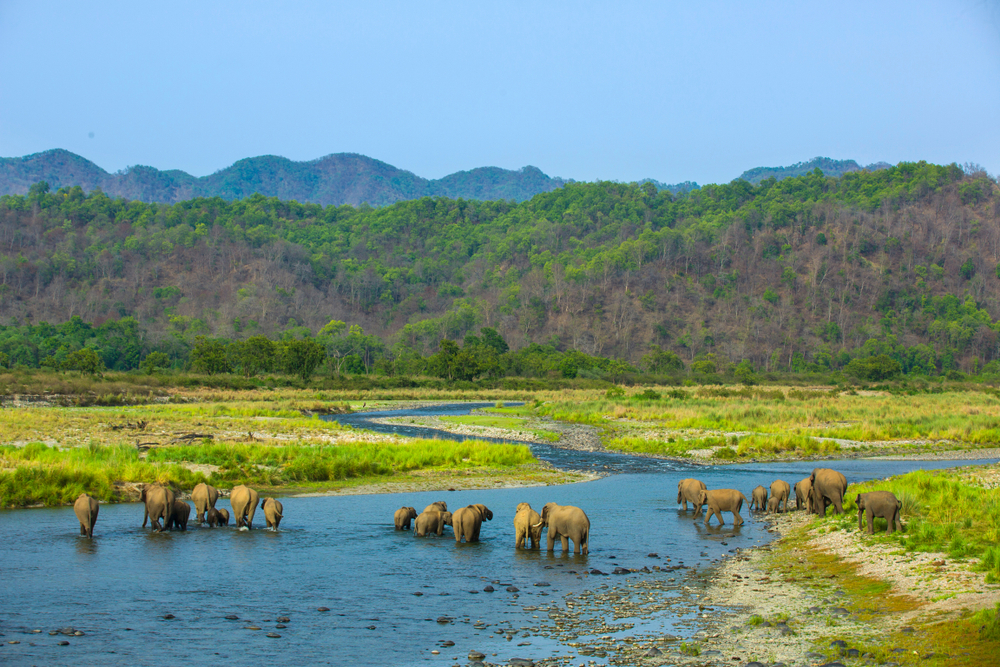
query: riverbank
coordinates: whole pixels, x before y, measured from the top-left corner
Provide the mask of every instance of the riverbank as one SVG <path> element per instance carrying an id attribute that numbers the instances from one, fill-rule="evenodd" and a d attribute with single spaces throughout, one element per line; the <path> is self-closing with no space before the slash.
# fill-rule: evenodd
<path id="1" fill-rule="evenodd" d="M 954 557 L 954 553 L 900 549 L 900 542 L 858 531 L 851 515 L 851 529 L 837 528 L 832 522 L 801 511 L 784 514 L 754 514 L 751 520 L 765 520 L 778 539 L 766 545 L 739 551 L 711 569 L 705 587 L 695 593 L 702 624 L 691 642 L 681 643 L 675 638 L 637 638 L 612 660 L 612 664 L 683 665 L 694 667 L 732 665 L 898 665 L 995 667 L 1000 650 L 1000 631 L 982 638 L 980 628 L 990 622 L 995 629 L 1000 601 L 1000 583 L 991 582 L 977 557 Z M 996 497 L 1000 482 L 1000 464 L 953 470 L 947 476 L 989 491 L 995 502 L 986 511 L 996 511 Z"/>

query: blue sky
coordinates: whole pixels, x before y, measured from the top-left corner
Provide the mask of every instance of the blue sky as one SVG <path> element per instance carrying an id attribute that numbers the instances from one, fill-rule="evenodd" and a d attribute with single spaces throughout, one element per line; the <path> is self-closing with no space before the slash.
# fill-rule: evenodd
<path id="1" fill-rule="evenodd" d="M 137 163 L 204 176 L 245 157 L 274 154 L 302 161 L 337 152 L 362 153 L 429 178 L 481 166 L 537 166 L 549 175 L 578 179 L 728 182 L 750 167 L 785 165 L 819 156 L 872 161 L 976 162 L 1000 174 L 1000 9 L 996 0 L 954 0 L 950 2 L 509 2 L 505 3 L 409 2 L 61 2 L 2 0 L 0 7 L 0 157 L 16 157 L 52 148 L 72 150 L 112 172 Z"/>

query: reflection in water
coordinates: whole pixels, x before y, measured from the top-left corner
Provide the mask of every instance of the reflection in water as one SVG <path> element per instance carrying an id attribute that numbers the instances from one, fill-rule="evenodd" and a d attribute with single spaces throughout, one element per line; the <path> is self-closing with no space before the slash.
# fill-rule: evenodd
<path id="1" fill-rule="evenodd" d="M 748 489 L 781 478 L 791 482 L 809 474 L 815 462 L 754 464 L 701 468 L 689 464 L 618 455 L 571 452 L 533 444 L 537 456 L 571 467 L 608 466 L 618 474 L 592 482 L 548 487 L 353 496 L 283 498 L 285 519 L 279 532 L 189 526 L 189 531 L 158 534 L 141 529 L 142 504 L 102 506 L 93 541 L 82 537 L 72 508 L 0 511 L 0 532 L 4 537 L 0 629 L 5 641 L 20 640 L 0 649 L 4 664 L 152 664 L 207 661 L 257 664 L 265 654 L 269 665 L 334 664 L 377 665 L 448 665 L 465 661 L 470 650 L 482 651 L 491 662 L 569 654 L 569 647 L 533 631 L 524 637 L 518 628 L 546 626 L 548 606 L 561 605 L 566 595 L 593 601 L 592 591 L 629 594 L 625 582 L 655 580 L 667 588 L 658 594 L 677 597 L 688 570 L 666 571 L 666 567 L 707 565 L 736 550 L 766 543 L 771 537 L 759 515 L 751 514 L 741 527 L 710 525 L 676 505 L 677 481 L 695 475 L 710 487 Z M 554 552 L 514 549 L 513 517 L 520 501 L 539 508 L 550 501 L 582 507 L 591 519 L 590 555 Z M 481 502 L 493 509 L 494 519 L 483 524 L 480 543 L 456 544 L 449 527 L 443 537 L 414 538 L 411 531 L 394 531 L 393 514 L 400 504 L 420 508 L 443 498 L 453 508 Z M 947 462 L 824 461 L 823 465 L 843 471 L 850 482 L 954 464 Z M 635 621 L 636 630 L 609 629 L 603 634 L 626 635 L 641 629 L 684 636 L 684 616 L 667 611 Z M 62 647 L 46 631 L 69 626 L 85 632 Z M 614 575 L 615 567 L 652 570 L 642 574 Z M 610 610 L 587 606 L 588 612 L 611 621 Z M 498 630 L 517 629 L 517 640 L 510 642 Z M 277 617 L 290 618 L 278 628 Z"/>

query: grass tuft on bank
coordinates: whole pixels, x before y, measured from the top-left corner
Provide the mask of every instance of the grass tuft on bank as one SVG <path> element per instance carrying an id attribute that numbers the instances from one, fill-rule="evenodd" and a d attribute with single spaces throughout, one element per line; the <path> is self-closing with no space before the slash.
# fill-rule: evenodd
<path id="1" fill-rule="evenodd" d="M 819 520 L 828 524 L 831 529 L 857 530 L 857 507 L 854 500 L 858 494 L 874 490 L 890 490 L 903 504 L 901 512 L 904 530 L 886 536 L 886 519 L 875 518 L 875 539 L 897 544 L 911 552 L 941 552 L 956 560 L 978 559 L 973 568 L 985 572 L 987 584 L 1000 583 L 1000 489 L 988 488 L 965 479 L 954 471 L 915 471 L 887 480 L 876 480 L 849 486 L 845 497 L 844 514 L 837 516 L 831 514 Z"/>
<path id="2" fill-rule="evenodd" d="M 202 480 L 225 489 L 240 484 L 274 487 L 341 481 L 358 478 L 388 478 L 398 474 L 425 469 L 445 469 L 462 470 L 480 468 L 508 469 L 535 461 L 528 447 L 475 441 L 414 440 L 405 442 L 351 443 L 332 445 L 277 445 L 246 443 L 209 443 L 151 449 L 145 459 L 141 459 L 136 449 L 127 445 L 93 446 L 62 449 L 32 442 L 24 447 L 0 446 L 0 507 L 14 507 L 40 504 L 50 506 L 69 504 L 84 490 L 104 502 L 118 500 L 116 484 L 160 482 L 187 491 Z M 210 475 L 191 471 L 180 463 L 203 464 L 219 468 Z"/>

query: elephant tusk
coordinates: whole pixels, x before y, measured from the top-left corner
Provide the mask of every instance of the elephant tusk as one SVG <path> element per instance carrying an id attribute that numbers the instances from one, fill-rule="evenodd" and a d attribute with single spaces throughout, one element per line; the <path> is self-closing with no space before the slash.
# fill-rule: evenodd
<path id="1" fill-rule="evenodd" d="M 530 527 L 534 528 L 542 526 L 543 524 L 544 523 L 540 522 L 536 524 L 534 524 Z"/>

